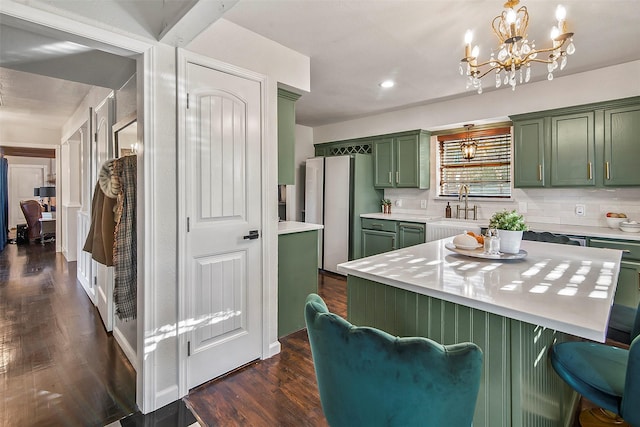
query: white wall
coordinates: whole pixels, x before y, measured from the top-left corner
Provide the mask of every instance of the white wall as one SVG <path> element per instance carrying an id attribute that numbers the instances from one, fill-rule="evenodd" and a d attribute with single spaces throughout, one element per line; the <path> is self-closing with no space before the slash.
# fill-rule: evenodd
<path id="1" fill-rule="evenodd" d="M 640 60 L 589 72 L 518 86 L 515 92 L 504 89 L 447 101 L 405 109 L 369 117 L 313 128 L 314 143 L 339 140 L 416 129 L 435 130 L 460 127 L 462 123 L 475 123 L 507 120 L 510 115 L 623 98 L 640 95 L 640 86 L 637 82 L 637 77 L 640 73 Z M 512 200 L 505 202 L 485 201 L 475 202 L 479 205 L 478 215 L 479 219 L 488 219 L 495 211 L 503 209 L 516 209 L 524 213 L 527 220 L 531 222 L 570 224 L 593 226 L 605 226 L 604 212 L 624 212 L 631 217 L 640 219 L 640 187 L 628 188 L 584 189 L 513 189 Z M 393 212 L 408 212 L 434 216 L 444 216 L 446 201 L 437 199 L 436 156 L 437 144 L 432 137 L 431 150 L 431 179 L 430 190 L 402 189 L 385 190 L 385 197 L 401 203 L 401 207 L 393 206 Z M 585 204 L 585 217 L 579 217 L 574 214 L 576 203 Z M 427 208 L 421 208 L 421 199 L 427 202 Z M 456 201 L 452 203 L 454 215 Z"/>
<path id="2" fill-rule="evenodd" d="M 305 182 L 305 160 L 314 156 L 315 152 L 313 144 L 313 128 L 296 124 L 295 131 L 295 160 L 294 158 L 295 181 L 296 185 L 287 185 L 287 220 L 294 221 L 303 221 Z"/>
<path id="3" fill-rule="evenodd" d="M 434 130 L 452 127 L 461 127 L 460 124 L 487 121 L 505 120 L 511 115 L 636 96 L 640 95 L 640 85 L 637 80 L 640 73 L 640 60 L 593 71 L 554 78 L 552 82 L 544 81 L 520 85 L 513 91 L 504 88 L 492 91 L 485 91 L 481 96 L 472 91 L 469 96 L 395 111 L 377 115 L 314 128 L 314 142 L 318 143 L 416 129 Z"/>

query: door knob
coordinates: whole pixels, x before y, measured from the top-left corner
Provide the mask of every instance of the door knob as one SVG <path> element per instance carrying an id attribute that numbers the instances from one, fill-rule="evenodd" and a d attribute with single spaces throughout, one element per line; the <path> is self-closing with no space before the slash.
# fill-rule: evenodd
<path id="1" fill-rule="evenodd" d="M 243 239 L 248 240 L 252 240 L 257 239 L 259 238 L 259 234 L 258 230 L 250 230 L 248 235 L 243 236 Z"/>

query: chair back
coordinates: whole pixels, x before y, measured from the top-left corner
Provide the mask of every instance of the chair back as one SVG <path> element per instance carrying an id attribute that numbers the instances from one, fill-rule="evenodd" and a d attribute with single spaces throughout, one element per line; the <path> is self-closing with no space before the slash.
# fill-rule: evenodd
<path id="1" fill-rule="evenodd" d="M 423 337 L 398 338 L 375 328 L 354 326 L 339 316 L 329 312 L 323 300 L 314 293 L 307 297 L 305 308 L 305 317 L 323 411 L 330 427 L 353 426 L 432 426 L 469 427 L 473 419 L 480 382 L 483 358 L 481 349 L 473 343 L 462 343 L 445 346 Z"/>
<path id="2" fill-rule="evenodd" d="M 41 225 L 39 218 L 41 218 L 42 207 L 37 201 L 33 200 L 27 200 L 23 201 L 20 201 L 20 206 L 23 213 L 25 217 L 27 223 L 27 227 L 28 237 L 30 241 L 36 238 L 40 237 Z"/>
<path id="3" fill-rule="evenodd" d="M 620 415 L 630 426 L 640 426 L 640 337 L 636 336 L 633 340 L 630 346 L 626 372 L 624 393 L 622 398 Z M 636 318 L 636 328 L 638 321 L 638 315 Z"/>

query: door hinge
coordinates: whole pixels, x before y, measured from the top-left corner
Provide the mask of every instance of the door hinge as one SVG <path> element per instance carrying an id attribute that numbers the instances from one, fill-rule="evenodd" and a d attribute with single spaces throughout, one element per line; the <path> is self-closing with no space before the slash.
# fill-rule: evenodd
<path id="1" fill-rule="evenodd" d="M 94 279 L 93 282 L 94 280 L 94 285 L 97 285 L 97 276 L 94 276 L 93 279 Z"/>
<path id="2" fill-rule="evenodd" d="M 98 134 L 96 131 L 94 134 L 94 142 L 98 142 Z"/>
<path id="3" fill-rule="evenodd" d="M 187 343 L 187 356 L 190 356 L 191 354 L 191 344 L 189 340 Z"/>
<path id="4" fill-rule="evenodd" d="M 191 218 L 187 217 L 187 232 L 190 232 L 190 219 Z"/>
<path id="5" fill-rule="evenodd" d="M 187 93 L 186 104 L 186 108 L 189 109 L 189 93 Z"/>

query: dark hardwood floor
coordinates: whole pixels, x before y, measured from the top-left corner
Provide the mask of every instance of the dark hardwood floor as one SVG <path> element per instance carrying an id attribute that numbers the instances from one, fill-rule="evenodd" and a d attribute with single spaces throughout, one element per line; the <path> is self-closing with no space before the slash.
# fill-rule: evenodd
<path id="1" fill-rule="evenodd" d="M 106 333 L 96 310 L 76 280 L 75 263 L 67 263 L 61 254 L 56 254 L 52 242 L 43 246 L 38 244 L 24 245 L 8 245 L 0 255 L 0 426 L 102 426 L 135 412 L 135 372 L 111 335 Z M 225 376 L 194 389 L 184 400 L 203 426 L 327 426 L 320 403 L 306 331 L 302 330 L 281 339 L 282 352 L 269 359 L 252 363 Z M 330 310 L 346 318 L 347 303 L 345 278 L 322 273 L 319 278 L 319 293 L 325 300 Z M 153 425 L 133 414 L 122 425 Z M 583 407 L 592 406 L 587 402 L 583 402 Z"/>
<path id="2" fill-rule="evenodd" d="M 76 279 L 76 263 L 68 263 L 60 253 L 56 254 L 53 242 L 42 245 L 35 243 L 23 245 L 8 244 L 0 254 L 0 394 L 0 426 L 102 426 L 125 416 L 135 411 L 135 372 L 112 336 L 106 333 L 96 310 Z"/>
<path id="3" fill-rule="evenodd" d="M 219 379 L 205 384 L 191 391 L 185 400 L 202 426 L 327 426 L 321 407 L 306 330 L 301 330 L 281 339 L 282 352 L 269 359 L 252 363 Z M 321 274 L 319 280 L 319 293 L 325 301 L 330 311 L 345 317 L 347 310 L 346 281 L 343 277 L 326 274 Z"/>

